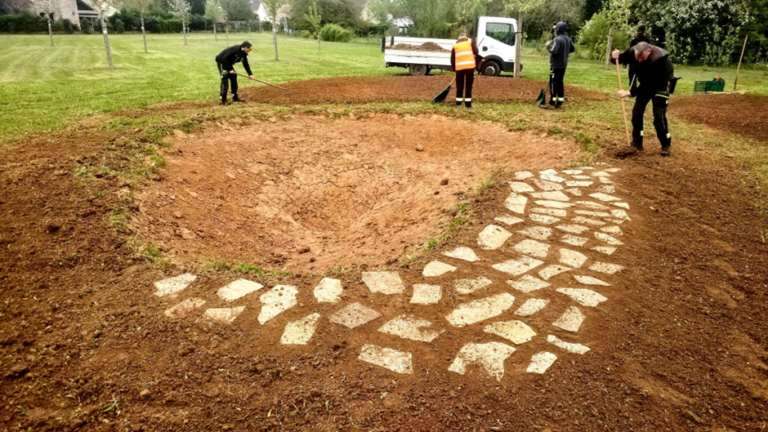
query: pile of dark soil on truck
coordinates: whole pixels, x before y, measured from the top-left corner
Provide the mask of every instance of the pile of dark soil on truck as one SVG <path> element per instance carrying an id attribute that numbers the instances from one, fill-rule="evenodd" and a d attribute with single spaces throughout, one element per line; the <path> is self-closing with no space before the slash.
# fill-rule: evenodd
<path id="1" fill-rule="evenodd" d="M 427 42 L 420 45 L 398 44 L 393 45 L 386 48 L 386 49 L 391 50 L 402 50 L 421 51 L 444 52 L 449 52 L 449 50 L 444 49 L 437 44 L 433 42 Z"/>

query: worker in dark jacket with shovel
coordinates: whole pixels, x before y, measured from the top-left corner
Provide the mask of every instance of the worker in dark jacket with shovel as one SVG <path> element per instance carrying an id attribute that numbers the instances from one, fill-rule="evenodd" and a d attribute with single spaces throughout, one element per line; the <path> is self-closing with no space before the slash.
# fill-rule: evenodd
<path id="1" fill-rule="evenodd" d="M 670 87 L 670 82 L 674 83 L 674 68 L 668 53 L 660 48 L 644 42 L 640 42 L 632 48 L 634 57 L 638 64 L 636 71 L 636 85 L 631 87 L 629 91 L 622 90 L 617 93 L 622 98 L 632 96 L 636 98 L 632 113 L 632 147 L 639 151 L 643 151 L 643 116 L 648 103 L 652 101 L 655 130 L 661 145 L 661 156 L 670 156 L 671 139 L 666 116 L 670 93 L 675 89 Z M 612 52 L 613 62 L 619 61 L 620 54 L 618 50 Z"/>
<path id="2" fill-rule="evenodd" d="M 550 98 L 551 96 L 550 104 L 557 108 L 561 107 L 564 101 L 564 77 L 569 59 L 569 55 L 575 51 L 574 45 L 572 41 L 566 33 L 568 25 L 564 22 L 560 22 L 555 26 L 556 36 L 553 42 L 547 42 L 547 50 L 551 53 L 550 62 Z"/>
<path id="3" fill-rule="evenodd" d="M 247 58 L 248 54 L 252 48 L 252 44 L 245 40 L 242 44 L 229 47 L 224 50 L 215 57 L 217 67 L 221 77 L 220 95 L 222 104 L 227 105 L 227 96 L 229 84 L 231 81 L 231 91 L 233 96 L 232 100 L 235 102 L 245 102 L 237 96 L 238 87 L 237 80 L 237 74 L 234 69 L 234 64 L 242 62 L 243 66 L 248 74 L 250 80 L 254 80 Z"/>

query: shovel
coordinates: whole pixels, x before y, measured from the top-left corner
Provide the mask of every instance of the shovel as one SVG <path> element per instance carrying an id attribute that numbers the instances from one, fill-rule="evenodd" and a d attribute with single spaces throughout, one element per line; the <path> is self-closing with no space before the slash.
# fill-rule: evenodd
<path id="1" fill-rule="evenodd" d="M 453 83 L 455 80 L 455 75 L 454 77 L 449 85 L 431 100 L 432 105 L 433 104 L 440 104 L 444 102 L 449 94 Z"/>
<path id="2" fill-rule="evenodd" d="M 264 81 L 257 79 L 254 78 L 253 80 L 266 85 L 280 89 L 284 91 L 288 91 L 288 89 L 283 87 L 278 86 Z M 250 78 L 250 77 L 246 75 L 237 73 L 239 74 L 236 74 L 242 77 L 247 78 L 251 79 Z"/>

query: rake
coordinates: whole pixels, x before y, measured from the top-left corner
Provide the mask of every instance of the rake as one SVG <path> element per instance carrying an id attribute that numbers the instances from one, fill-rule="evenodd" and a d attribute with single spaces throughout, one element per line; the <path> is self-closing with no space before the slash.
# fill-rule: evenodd
<path id="1" fill-rule="evenodd" d="M 254 78 L 253 80 L 266 85 L 274 87 L 280 89 L 284 91 L 288 91 L 288 89 L 283 87 L 278 86 L 264 81 L 257 79 Z M 245 78 L 249 78 L 250 80 L 250 77 L 246 75 L 238 73 L 237 75 Z"/>
<path id="2" fill-rule="evenodd" d="M 454 77 L 449 85 L 431 100 L 432 105 L 433 104 L 440 104 L 444 102 L 449 94 L 451 89 L 451 87 L 456 78 L 454 75 Z"/>

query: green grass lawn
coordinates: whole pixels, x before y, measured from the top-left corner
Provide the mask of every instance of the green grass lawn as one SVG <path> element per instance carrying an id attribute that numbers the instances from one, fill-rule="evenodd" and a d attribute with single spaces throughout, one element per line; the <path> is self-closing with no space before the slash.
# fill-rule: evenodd
<path id="1" fill-rule="evenodd" d="M 213 57 L 227 45 L 222 35 L 217 43 L 211 34 L 191 34 L 185 47 L 181 35 L 148 35 L 149 54 L 144 53 L 140 34 L 115 34 L 110 36 L 116 70 L 110 71 L 107 64 L 101 35 L 56 35 L 54 47 L 49 47 L 47 35 L 0 36 L 0 142 L 7 142 L 27 134 L 59 129 L 74 120 L 95 114 L 129 108 L 142 108 L 161 103 L 181 101 L 216 100 L 218 92 L 218 77 Z M 317 54 L 316 41 L 290 37 L 279 37 L 280 61 L 275 63 L 270 33 L 253 33 L 249 36 L 230 34 L 230 45 L 249 37 L 256 49 L 250 56 L 253 71 L 258 77 L 274 83 L 337 76 L 405 74 L 405 69 L 385 67 L 378 45 L 354 43 L 323 43 L 323 53 Z M 598 62 L 574 60 L 569 67 L 565 83 L 599 91 L 614 92 L 617 88 L 615 69 L 606 69 Z M 727 80 L 727 90 L 732 88 L 735 68 L 678 67 L 677 74 L 684 78 L 677 87 L 680 94 L 691 93 L 695 80 L 707 80 L 719 75 Z M 768 94 L 767 70 L 742 69 L 739 88 L 760 94 Z M 524 55 L 524 77 L 545 80 L 548 76 L 548 57 L 531 50 Z M 622 78 L 627 76 L 622 68 Z"/>

